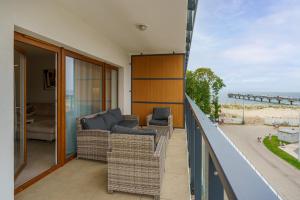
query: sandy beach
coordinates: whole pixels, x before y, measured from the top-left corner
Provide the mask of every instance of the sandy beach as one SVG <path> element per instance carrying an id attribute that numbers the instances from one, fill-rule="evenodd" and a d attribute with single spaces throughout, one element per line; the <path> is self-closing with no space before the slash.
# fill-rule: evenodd
<path id="1" fill-rule="evenodd" d="M 264 124 L 267 118 L 268 119 L 281 119 L 286 120 L 299 121 L 300 113 L 300 106 L 296 106 L 276 105 L 260 105 L 257 104 L 253 105 L 246 105 L 245 108 L 245 123 L 248 124 Z M 222 118 L 241 119 L 243 115 L 243 106 L 238 104 L 226 104 L 221 106 L 221 116 Z"/>

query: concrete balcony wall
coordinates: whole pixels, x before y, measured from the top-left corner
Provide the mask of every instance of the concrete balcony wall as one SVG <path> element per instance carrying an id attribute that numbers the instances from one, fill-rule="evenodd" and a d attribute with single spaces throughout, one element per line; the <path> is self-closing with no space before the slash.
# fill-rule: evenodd
<path id="1" fill-rule="evenodd" d="M 44 40 L 79 51 L 84 54 L 86 54 L 121 67 L 125 67 L 129 65 L 130 58 L 127 52 L 100 32 L 83 20 L 74 13 L 66 9 L 57 2 L 55 1 L 47 1 L 31 0 L 27 1 L 17 0 L 13 0 L 13 10 L 11 10 L 14 20 L 14 24 L 17 30 Z"/>
<path id="2" fill-rule="evenodd" d="M 13 200 L 13 192 L 14 186 L 13 182 L 14 178 L 14 167 L 13 136 L 13 73 L 13 32 L 14 28 L 13 23 L 13 19 L 9 17 L 12 9 L 12 4 L 8 1 L 6 2 L 0 1 L 0 68 L 0 95 L 1 93 L 0 102 L 0 164 L 0 199 L 7 200 Z"/>
<path id="3" fill-rule="evenodd" d="M 119 86 L 120 90 L 119 95 L 119 103 L 121 108 L 124 113 L 130 113 L 130 56 L 128 52 L 123 49 L 113 41 L 112 41 L 87 23 L 74 13 L 66 9 L 56 1 L 44 1 L 32 0 L 26 1 L 14 0 L 12 4 L 12 8 L 7 18 L 13 18 L 12 22 L 16 31 L 23 33 L 48 42 L 74 51 L 88 56 L 120 67 L 119 80 Z"/>

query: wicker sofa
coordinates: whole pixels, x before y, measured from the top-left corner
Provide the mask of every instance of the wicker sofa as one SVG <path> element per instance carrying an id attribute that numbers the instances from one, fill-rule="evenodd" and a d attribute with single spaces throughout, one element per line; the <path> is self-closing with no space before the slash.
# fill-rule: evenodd
<path id="1" fill-rule="evenodd" d="M 169 138 L 171 138 L 173 131 L 173 116 L 171 113 L 171 108 L 167 107 L 156 107 L 154 108 L 153 109 L 153 113 L 148 115 L 146 118 L 147 126 L 159 129 L 159 128 L 166 127 L 169 129 L 169 135 L 168 133 Z"/>
<path id="2" fill-rule="evenodd" d="M 99 112 L 101 113 L 97 113 L 89 115 L 78 117 L 76 123 L 77 121 L 77 158 L 89 159 L 94 160 L 107 161 L 107 153 L 110 149 L 109 136 L 111 132 L 111 127 L 108 127 L 100 129 L 87 129 L 83 126 L 82 122 L 84 118 L 85 120 L 92 119 L 93 119 L 102 115 L 107 114 L 107 112 Z M 125 122 L 136 121 L 136 125 L 138 125 L 139 118 L 137 116 L 131 115 L 122 115 L 123 120 L 118 123 Z M 132 128 L 136 128 L 136 126 L 135 127 Z"/>
<path id="3" fill-rule="evenodd" d="M 166 146 L 167 138 L 161 135 L 158 139 L 150 135 L 141 135 L 113 133 L 110 138 L 111 144 L 111 150 L 108 154 L 108 191 L 111 192 L 118 191 L 141 194 L 153 195 L 156 200 L 160 199 L 160 194 L 162 181 L 165 169 L 165 164 Z"/>

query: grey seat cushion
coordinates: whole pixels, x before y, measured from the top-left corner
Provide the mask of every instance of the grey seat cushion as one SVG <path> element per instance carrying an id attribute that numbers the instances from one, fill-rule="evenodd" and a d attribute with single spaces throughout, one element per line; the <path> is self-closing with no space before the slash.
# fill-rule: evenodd
<path id="1" fill-rule="evenodd" d="M 114 125 L 112 129 L 112 133 L 130 134 L 139 135 L 151 135 L 156 136 L 156 131 L 153 129 L 134 129 L 118 125 Z"/>
<path id="2" fill-rule="evenodd" d="M 160 120 L 152 119 L 151 121 L 150 119 L 149 125 L 166 126 L 168 126 L 168 120 Z"/>
<path id="3" fill-rule="evenodd" d="M 112 129 L 112 134 L 116 133 L 119 134 L 124 134 L 141 135 L 147 135 L 154 136 L 154 141 L 155 149 L 159 141 L 160 137 L 160 135 L 155 131 L 157 130 L 151 129 L 134 129 L 126 127 L 121 126 L 119 125 L 115 125 Z"/>
<path id="4" fill-rule="evenodd" d="M 118 123 L 123 120 L 124 120 L 124 116 L 123 118 L 120 108 L 116 108 L 116 109 L 109 110 L 108 112 L 112 114 L 117 120 L 117 124 Z"/>
<path id="5" fill-rule="evenodd" d="M 100 116 L 103 118 L 105 123 L 108 130 L 111 130 L 112 127 L 117 124 L 118 121 L 117 120 L 110 112 L 106 112 L 106 113 L 99 115 Z"/>
<path id="6" fill-rule="evenodd" d="M 98 115 L 98 116 L 91 118 L 82 118 L 81 120 L 81 124 L 83 129 L 95 129 L 108 130 L 108 129 L 104 120 L 101 116 Z"/>
<path id="7" fill-rule="evenodd" d="M 153 107 L 153 112 L 152 119 L 159 120 L 167 120 L 170 114 L 170 108 L 168 107 L 155 107 L 154 109 Z"/>
<path id="8" fill-rule="evenodd" d="M 118 125 L 130 128 L 134 128 L 134 127 L 138 126 L 138 121 L 136 120 L 123 120 L 119 122 Z"/>

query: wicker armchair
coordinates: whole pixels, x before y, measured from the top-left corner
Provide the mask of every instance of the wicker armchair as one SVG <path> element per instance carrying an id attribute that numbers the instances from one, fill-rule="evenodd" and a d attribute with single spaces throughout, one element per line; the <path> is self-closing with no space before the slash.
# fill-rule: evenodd
<path id="1" fill-rule="evenodd" d="M 99 112 L 101 113 L 97 113 L 89 115 L 79 117 L 76 121 L 77 125 L 77 158 L 89 159 L 94 160 L 107 161 L 107 153 L 110 149 L 110 145 L 109 140 L 110 131 L 108 130 L 94 129 L 90 129 L 86 130 L 82 129 L 81 120 L 83 118 L 92 118 L 100 114 L 104 114 L 106 112 Z M 123 115 L 124 119 L 127 120 L 138 120 L 138 117 L 131 115 Z"/>
<path id="2" fill-rule="evenodd" d="M 171 138 L 173 131 L 173 116 L 171 113 L 168 117 L 168 119 L 167 122 L 168 120 L 167 126 L 157 125 L 151 125 L 150 122 L 152 119 L 153 114 L 149 114 L 146 118 L 147 126 L 159 129 L 163 127 L 168 127 L 169 130 L 168 137 Z"/>
<path id="3" fill-rule="evenodd" d="M 156 146 L 154 143 L 154 136 L 146 135 L 141 135 L 121 134 L 113 133 L 110 138 L 111 144 L 111 150 L 108 154 L 108 192 L 118 191 L 141 194 L 153 195 L 156 200 L 160 199 L 160 194 L 162 181 L 165 169 L 166 139 L 165 135 L 160 137 Z"/>

